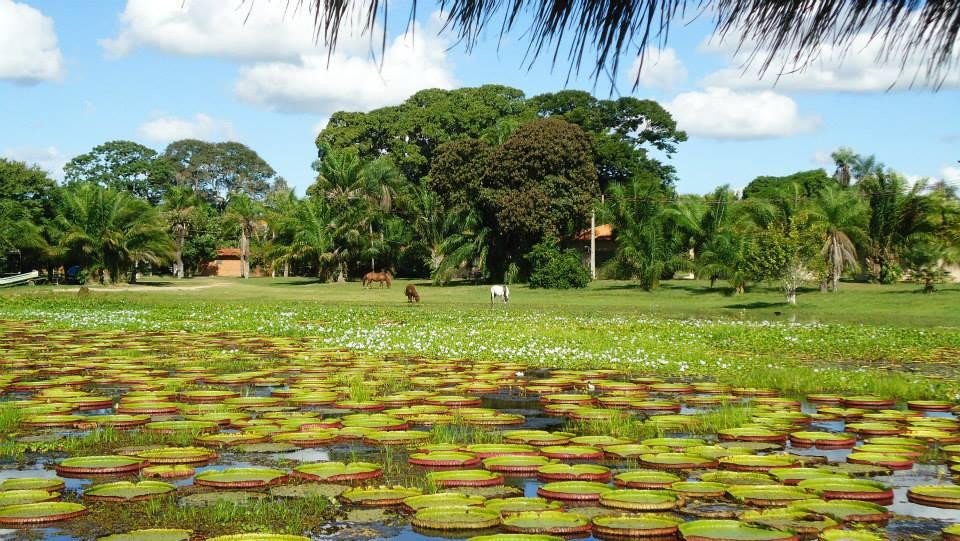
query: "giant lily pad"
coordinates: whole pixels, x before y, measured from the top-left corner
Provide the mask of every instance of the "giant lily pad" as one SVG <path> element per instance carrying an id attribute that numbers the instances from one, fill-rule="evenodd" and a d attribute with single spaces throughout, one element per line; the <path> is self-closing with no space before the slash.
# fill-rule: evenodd
<path id="1" fill-rule="evenodd" d="M 906 494 L 909 501 L 922 505 L 941 508 L 956 509 L 960 509 L 960 486 L 954 485 L 926 485 L 911 487 Z"/>
<path id="2" fill-rule="evenodd" d="M 504 483 L 504 479 L 501 474 L 484 470 L 458 470 L 456 471 L 444 471 L 432 472 L 426 475 L 428 479 L 438 487 L 472 486 L 476 487 L 500 485 Z"/>
<path id="3" fill-rule="evenodd" d="M 810 499 L 811 495 L 806 491 L 797 487 L 791 487 L 776 485 L 761 485 L 757 486 L 742 486 L 732 487 L 727 490 L 728 494 L 738 501 L 743 503 L 762 507 L 783 506 L 793 502 Z"/>
<path id="4" fill-rule="evenodd" d="M 799 482 L 797 486 L 810 491 L 827 500 L 841 499 L 846 500 L 860 500 L 887 505 L 893 501 L 893 491 L 888 485 L 875 481 L 859 479 L 848 479 L 821 478 L 817 479 L 810 479 Z"/>
<path id="5" fill-rule="evenodd" d="M 404 499 L 403 503 L 405 508 L 414 511 L 430 507 L 459 507 L 483 505 L 486 500 L 483 496 L 474 496 L 452 492 L 439 493 L 413 496 Z"/>
<path id="6" fill-rule="evenodd" d="M 65 502 L 44 502 L 5 506 L 0 509 L 0 524 L 9 525 L 19 525 L 45 523 L 72 519 L 87 513 L 86 507 L 80 504 Z"/>
<path id="7" fill-rule="evenodd" d="M 194 479 L 195 484 L 220 488 L 249 488 L 266 486 L 282 482 L 286 479 L 287 475 L 284 471 L 266 468 L 232 468 L 223 470 L 207 470 L 197 475 Z"/>
<path id="8" fill-rule="evenodd" d="M 501 519 L 498 513 L 483 508 L 462 506 L 460 507 L 430 507 L 418 510 L 411 520 L 412 525 L 419 528 L 443 530 L 460 530 L 483 529 L 499 526 Z"/>
<path id="9" fill-rule="evenodd" d="M 537 471 L 537 475 L 539 479 L 550 481 L 572 480 L 595 481 L 606 482 L 610 480 L 612 476 L 610 469 L 602 465 L 588 464 L 550 464 L 540 467 Z"/>
<path id="10" fill-rule="evenodd" d="M 673 492 L 662 490 L 616 489 L 605 492 L 600 495 L 600 504 L 606 507 L 635 511 L 664 511 L 674 509 L 679 503 L 679 499 Z"/>
<path id="11" fill-rule="evenodd" d="M 408 458 L 408 462 L 413 465 L 429 467 L 467 467 L 474 466 L 480 463 L 482 459 L 471 453 L 460 451 L 435 451 L 424 453 L 413 453 Z"/>
<path id="12" fill-rule="evenodd" d="M 593 519 L 593 529 L 596 534 L 621 538 L 625 537 L 634 538 L 658 538 L 673 539 L 678 530 L 678 526 L 683 523 L 683 520 L 670 516 L 652 514 L 648 515 L 598 516 Z"/>
<path id="13" fill-rule="evenodd" d="M 30 503 L 45 502 L 55 500 L 59 497 L 59 493 L 55 492 L 49 492 L 43 489 L 22 489 L 18 490 L 8 490 L 0 492 L 0 507 L 11 505 L 26 504 Z"/>
<path id="14" fill-rule="evenodd" d="M 540 467 L 555 463 L 556 461 L 543 456 L 513 455 L 505 455 L 501 456 L 495 456 L 483 459 L 483 465 L 487 470 L 511 474 L 535 474 Z"/>
<path id="15" fill-rule="evenodd" d="M 886 523 L 892 515 L 886 508 L 880 505 L 868 502 L 852 500 L 835 500 L 831 501 L 815 500 L 808 500 L 792 504 L 787 508 L 824 515 L 841 522 Z"/>
<path id="16" fill-rule="evenodd" d="M 310 538 L 302 536 L 265 533 L 249 533 L 247 534 L 242 534 L 230 535 L 208 538 L 207 541 L 310 541 Z"/>
<path id="17" fill-rule="evenodd" d="M 574 513 L 555 510 L 546 510 L 544 511 L 526 511 L 509 515 L 503 519 L 503 529 L 509 532 L 535 534 L 545 534 L 568 535 L 589 532 L 591 528 L 590 522 L 582 516 Z"/>
<path id="18" fill-rule="evenodd" d="M 685 470 L 701 468 L 706 469 L 715 467 L 718 463 L 712 459 L 681 453 L 660 453 L 652 455 L 645 455 L 641 456 L 641 464 L 647 467 L 656 469 L 677 470 Z"/>
<path id="19" fill-rule="evenodd" d="M 377 464 L 362 462 L 353 462 L 346 464 L 339 462 L 324 462 L 299 465 L 293 469 L 292 476 L 318 481 L 331 482 L 347 482 L 373 479 L 381 476 L 383 472 L 382 467 Z"/>
<path id="20" fill-rule="evenodd" d="M 11 490 L 43 490 L 49 492 L 55 492 L 63 489 L 65 485 L 61 479 L 55 478 L 47 478 L 26 477 L 22 478 L 14 478 L 3 480 L 0 484 L 0 492 Z"/>
<path id="21" fill-rule="evenodd" d="M 167 448 L 150 449 L 137 452 L 135 456 L 148 461 L 152 464 L 194 464 L 210 462 L 218 457 L 217 453 L 212 450 L 194 447 L 171 447 Z"/>
<path id="22" fill-rule="evenodd" d="M 670 488 L 676 493 L 689 498 L 719 498 L 724 495 L 729 485 L 721 483 L 700 481 L 702 482 L 690 482 L 684 481 L 672 484 Z"/>
<path id="23" fill-rule="evenodd" d="M 136 530 L 120 534 L 116 534 L 100 538 L 96 541 L 188 541 L 192 532 L 189 530 L 175 529 L 145 529 L 141 530 Z"/>
<path id="24" fill-rule="evenodd" d="M 88 499 L 102 501 L 140 501 L 160 496 L 175 491 L 176 487 L 168 483 L 157 481 L 143 481 L 136 483 L 127 480 L 93 486 L 85 490 L 83 496 Z"/>
<path id="25" fill-rule="evenodd" d="M 56 469 L 59 474 L 65 476 L 74 476 L 87 474 L 92 475 L 100 475 L 136 472 L 147 466 L 147 461 L 141 458 L 113 455 L 97 456 L 75 457 L 65 459 L 56 465 Z"/>
<path id="26" fill-rule="evenodd" d="M 796 535 L 789 532 L 751 525 L 734 520 L 698 520 L 679 525 L 679 529 L 685 541 L 791 541 L 795 541 L 799 539 Z"/>
<path id="27" fill-rule="evenodd" d="M 369 433 L 365 435 L 363 441 L 368 444 L 373 445 L 414 445 L 430 439 L 430 434 L 426 432 L 401 430 L 393 431 L 381 431 L 383 430 Z"/>
<path id="28" fill-rule="evenodd" d="M 598 501 L 601 495 L 613 489 L 604 483 L 585 481 L 560 481 L 558 482 L 548 483 L 538 488 L 537 493 L 542 497 L 549 499 L 579 501 Z"/>
<path id="29" fill-rule="evenodd" d="M 344 502 L 371 507 L 387 507 L 402 504 L 404 499 L 410 497 L 422 494 L 420 489 L 409 487 L 402 487 L 398 486 L 390 487 L 382 486 L 384 487 L 376 487 L 354 488 L 346 491 L 339 496 Z"/>
<path id="30" fill-rule="evenodd" d="M 736 455 L 719 459 L 719 464 L 722 469 L 737 471 L 756 472 L 765 472 L 775 468 L 797 467 L 801 464 L 796 458 L 785 455 Z"/>
<path id="31" fill-rule="evenodd" d="M 739 516 L 739 520 L 752 524 L 792 531 L 805 536 L 816 535 L 828 528 L 835 528 L 839 523 L 831 518 L 793 509 L 775 508 L 756 511 L 752 510 L 743 513 Z"/>
<path id="32" fill-rule="evenodd" d="M 637 470 L 618 473 L 613 479 L 615 485 L 624 488 L 651 489 L 658 489 L 667 488 L 672 484 L 682 480 L 681 477 L 665 471 L 647 470 Z"/>
<path id="33" fill-rule="evenodd" d="M 883 535 L 871 532 L 860 530 L 846 530 L 832 529 L 821 532 L 819 538 L 822 541 L 887 541 L 887 537 Z M 951 541 L 948 537 L 944 536 L 944 541 Z"/>
<path id="34" fill-rule="evenodd" d="M 487 500 L 484 504 L 484 507 L 496 511 L 502 515 L 504 515 L 528 511 L 558 510 L 562 507 L 561 503 L 554 501 L 550 501 L 543 498 L 519 497 L 514 497 L 510 498 L 499 498 Z"/>
<path id="35" fill-rule="evenodd" d="M 517 455 L 538 456 L 539 452 L 536 448 L 530 445 L 520 444 L 471 444 L 464 449 L 467 451 L 473 453 L 479 457 L 484 458 L 509 455 Z"/>

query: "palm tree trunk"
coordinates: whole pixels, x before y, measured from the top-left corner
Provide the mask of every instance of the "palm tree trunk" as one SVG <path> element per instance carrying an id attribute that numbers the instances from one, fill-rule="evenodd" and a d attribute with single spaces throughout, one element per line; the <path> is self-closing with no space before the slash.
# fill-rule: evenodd
<path id="1" fill-rule="evenodd" d="M 841 255 L 839 243 L 837 237 L 833 236 L 831 240 L 832 246 L 831 245 L 832 261 L 832 289 L 834 293 L 838 290 L 839 280 L 841 271 L 842 263 Z"/>
<path id="2" fill-rule="evenodd" d="M 289 263 L 288 261 L 284 261 L 283 273 L 283 277 L 285 278 L 289 277 Z"/>
<path id="3" fill-rule="evenodd" d="M 245 279 L 249 277 L 249 242 L 246 227 L 242 227 L 241 230 L 241 277 Z"/>
<path id="4" fill-rule="evenodd" d="M 184 278 L 184 266 L 182 256 L 183 247 L 185 242 L 185 236 L 186 232 L 184 226 L 180 225 L 177 228 L 177 239 L 175 249 L 174 273 L 176 278 L 180 279 Z"/>

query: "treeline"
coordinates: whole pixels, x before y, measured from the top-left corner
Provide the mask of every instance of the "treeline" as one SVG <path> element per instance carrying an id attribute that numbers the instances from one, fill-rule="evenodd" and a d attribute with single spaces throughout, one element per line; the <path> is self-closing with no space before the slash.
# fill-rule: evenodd
<path id="1" fill-rule="evenodd" d="M 958 259 L 960 206 L 952 186 L 908 181 L 873 158 L 842 148 L 835 153 L 836 171 L 813 170 L 782 177 L 757 177 L 739 194 L 724 186 L 704 196 L 677 194 L 675 170 L 664 162 L 687 137 L 655 101 L 627 98 L 604 100 L 576 90 L 526 97 L 520 90 L 492 85 L 475 88 L 421 91 L 399 105 L 363 113 L 337 112 L 317 138 L 316 181 L 299 198 L 254 151 L 238 143 L 174 142 L 160 153 L 132 142 L 109 142 L 73 159 L 65 168 L 65 184 L 57 185 L 40 170 L 13 162 L 0 161 L 0 241 L 20 251 L 27 267 L 82 266 L 89 275 L 129 279 L 138 270 L 171 268 L 177 276 L 195 275 L 220 247 L 240 247 L 245 271 L 252 265 L 272 274 L 315 276 L 324 280 L 351 279 L 369 270 L 389 270 L 400 275 L 428 277 L 441 284 L 459 276 L 490 281 L 529 281 L 536 285 L 584 285 L 583 274 L 571 261 L 582 254 L 562 250 L 591 222 L 614 224 L 615 255 L 601 269 L 602 276 L 630 279 L 649 289 L 678 272 L 688 272 L 741 292 L 756 282 L 780 282 L 790 300 L 801 283 L 814 280 L 825 290 L 837 290 L 842 276 L 889 283 L 911 276 L 930 288 L 944 276 L 944 265 Z"/>

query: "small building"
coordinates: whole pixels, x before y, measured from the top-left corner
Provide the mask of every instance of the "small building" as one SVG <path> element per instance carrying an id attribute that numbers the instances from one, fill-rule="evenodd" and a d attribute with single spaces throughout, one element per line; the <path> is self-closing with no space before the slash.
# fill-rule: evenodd
<path id="1" fill-rule="evenodd" d="M 596 236 L 596 265 L 598 269 L 604 264 L 614 257 L 616 250 L 616 244 L 614 240 L 613 229 L 612 224 L 603 224 L 595 227 L 594 232 Z M 590 230 L 586 229 L 574 236 L 572 240 L 568 242 L 568 246 L 577 249 L 585 266 L 589 267 L 590 263 L 590 243 L 591 239 Z"/>
<path id="2" fill-rule="evenodd" d="M 240 277 L 242 268 L 241 255 L 241 250 L 238 248 L 221 248 L 217 250 L 216 259 L 207 263 L 201 274 L 204 276 Z"/>

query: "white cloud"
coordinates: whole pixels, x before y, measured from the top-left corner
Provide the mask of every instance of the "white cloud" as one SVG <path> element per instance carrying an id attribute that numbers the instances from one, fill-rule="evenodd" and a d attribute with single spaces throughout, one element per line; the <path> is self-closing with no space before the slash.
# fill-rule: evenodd
<path id="1" fill-rule="evenodd" d="M 674 49 L 667 48 L 665 49 L 651 49 L 643 56 L 639 56 L 635 59 L 629 72 L 631 85 L 636 81 L 641 85 L 665 91 L 670 90 L 683 83 L 687 77 L 687 71 L 682 61 L 678 58 Z"/>
<path id="2" fill-rule="evenodd" d="M 816 164 L 822 166 L 830 166 L 834 165 L 833 157 L 832 159 L 831 155 L 831 151 L 819 149 L 815 151 L 811 159 Z"/>
<path id="3" fill-rule="evenodd" d="M 415 42 L 412 34 L 398 35 L 387 48 L 382 65 L 366 56 L 349 55 L 339 50 L 328 58 L 326 54 L 303 54 L 297 63 L 283 62 L 260 63 L 241 69 L 241 75 L 234 87 L 235 94 L 242 100 L 271 110 L 292 111 L 305 111 L 326 114 L 339 110 L 368 110 L 402 101 L 417 91 L 427 88 L 452 88 L 454 84 L 452 69 L 446 58 L 446 43 L 429 32 L 417 28 Z"/>
<path id="4" fill-rule="evenodd" d="M 848 47 L 838 48 L 831 45 L 821 45 L 806 63 L 798 63 L 785 53 L 774 56 L 774 60 L 763 75 L 759 75 L 759 63 L 767 59 L 770 51 L 762 50 L 751 58 L 751 52 L 755 50 L 755 42 L 749 41 L 738 51 L 739 35 L 731 33 L 725 41 L 715 34 L 707 38 L 700 46 L 701 51 L 721 54 L 729 60 L 729 66 L 709 74 L 701 81 L 704 86 L 719 86 L 737 89 L 764 89 L 775 88 L 779 91 L 885 92 L 891 89 L 930 88 L 934 82 L 925 77 L 927 57 L 922 54 L 913 54 L 904 64 L 901 57 L 884 58 L 881 40 L 871 38 L 867 32 L 856 35 Z M 959 38 L 952 63 L 942 82 L 943 88 L 960 87 L 960 40 Z"/>
<path id="5" fill-rule="evenodd" d="M 53 146 L 45 148 L 26 147 L 10 148 L 4 149 L 0 155 L 9 159 L 17 161 L 25 162 L 29 165 L 36 165 L 49 173 L 52 178 L 62 180 L 64 175 L 63 168 L 69 159 Z"/>
<path id="6" fill-rule="evenodd" d="M 119 16 L 123 27 L 115 38 L 98 40 L 107 56 L 114 58 L 126 56 L 139 47 L 147 47 L 175 54 L 213 56 L 244 60 L 294 60 L 299 54 L 317 50 L 312 12 L 308 8 L 313 2 L 298 3 L 281 0 L 266 1 L 216 0 L 128 0 L 124 12 Z M 360 47 L 369 48 L 369 41 L 360 39 L 359 33 L 347 30 L 337 49 L 358 51 Z"/>
<path id="7" fill-rule="evenodd" d="M 236 135 L 230 122 L 216 119 L 204 113 L 197 113 L 190 119 L 186 119 L 168 115 L 163 113 L 155 113 L 151 119 L 140 125 L 137 131 L 140 136 L 146 139 L 157 142 L 169 142 L 181 139 L 196 139 L 212 141 L 218 141 L 235 139 Z"/>
<path id="8" fill-rule="evenodd" d="M 43 81 L 61 81 L 63 76 L 63 61 L 52 19 L 33 7 L 10 0 L 0 0 L 0 68 L 0 79 L 8 79 L 19 83 L 28 84 Z"/>
<path id="9" fill-rule="evenodd" d="M 328 125 L 330 118 L 329 116 L 324 116 L 319 122 L 315 123 L 312 127 L 312 135 L 315 137 Z"/>
<path id="10" fill-rule="evenodd" d="M 722 139 L 758 139 L 790 136 L 815 131 L 821 122 L 820 118 L 814 115 L 802 116 L 798 110 L 797 104 L 791 98 L 769 91 L 740 93 L 724 88 L 707 88 L 706 90 L 681 93 L 664 106 L 678 122 L 678 127 L 693 135 Z"/>
<path id="11" fill-rule="evenodd" d="M 960 184 L 960 167 L 954 166 L 944 166 L 940 171 L 940 175 L 943 180 L 949 183 L 956 183 Z"/>

